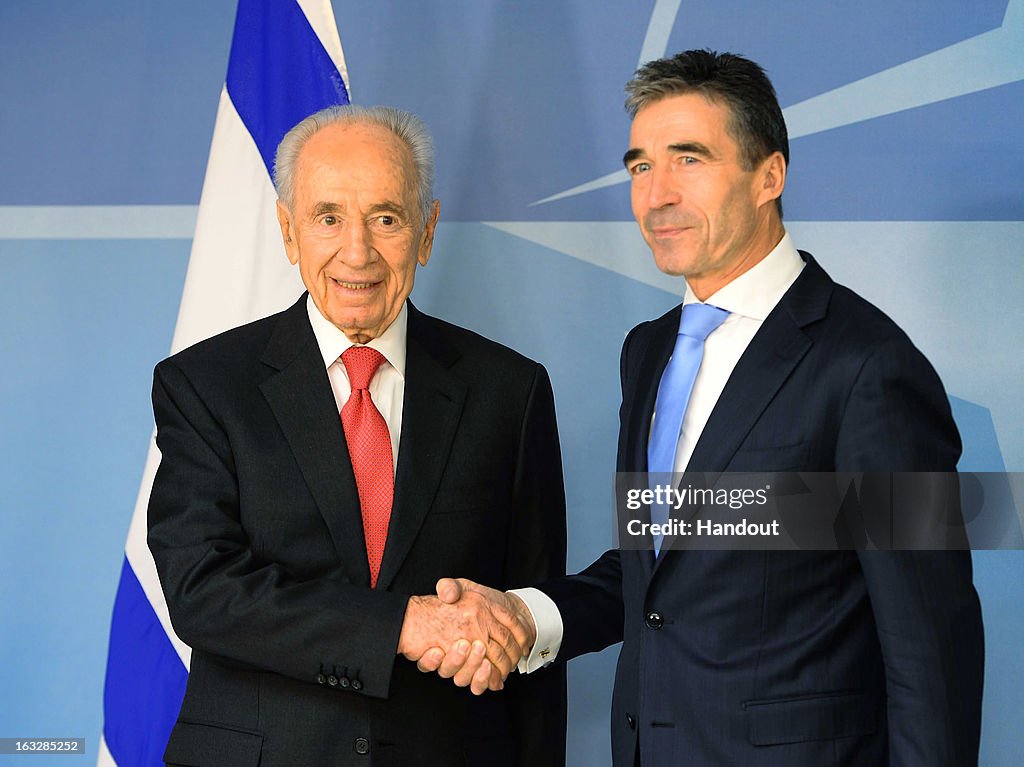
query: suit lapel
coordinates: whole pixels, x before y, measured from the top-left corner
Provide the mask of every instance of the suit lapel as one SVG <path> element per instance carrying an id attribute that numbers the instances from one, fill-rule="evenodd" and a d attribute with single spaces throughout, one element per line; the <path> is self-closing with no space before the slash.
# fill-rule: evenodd
<path id="1" fill-rule="evenodd" d="M 624 418 L 624 424 L 628 431 L 626 446 L 627 453 L 625 466 L 619 470 L 647 471 L 647 450 L 652 418 L 661 377 L 673 350 L 679 326 L 681 308 L 677 307 L 653 322 L 645 344 L 634 353 L 635 361 L 629 360 L 627 364 L 636 366 L 636 371 L 627 371 L 627 389 L 623 395 L 629 409 Z"/>
<path id="2" fill-rule="evenodd" d="M 626 362 L 632 369 L 626 371 L 623 401 L 627 409 L 623 413 L 622 427 L 627 430 L 624 446 L 626 460 L 619 467 L 620 471 L 647 472 L 647 449 L 652 418 L 661 377 L 673 350 L 679 326 L 681 307 L 676 308 L 654 321 L 642 347 L 637 348 Z M 646 576 L 650 577 L 654 561 L 650 551 L 643 550 L 635 552 L 622 552 L 623 555 L 636 555 Z"/>
<path id="3" fill-rule="evenodd" d="M 739 360 L 719 398 L 699 439 L 685 470 L 697 472 L 721 472 L 726 470 L 730 462 L 761 415 L 812 346 L 812 341 L 802 328 L 825 317 L 833 286 L 831 280 L 809 254 L 800 252 L 807 264 L 800 275 L 766 319 Z M 660 555 L 653 566 L 655 574 L 666 558 Z"/>
<path id="4" fill-rule="evenodd" d="M 713 410 L 687 466 L 688 471 L 724 471 L 758 419 L 812 345 L 803 328 L 825 316 L 833 283 L 808 253 L 801 253 L 807 263 L 801 274 L 766 319 L 739 360 Z"/>
<path id="5" fill-rule="evenodd" d="M 262 361 L 278 371 L 265 380 L 260 387 L 286 438 L 329 531 L 344 571 L 353 584 L 369 585 L 369 576 L 358 494 L 339 415 L 321 354 L 307 316 L 304 295 L 293 307 L 283 314 L 264 353 Z"/>
<path id="6" fill-rule="evenodd" d="M 810 341 L 785 313 L 775 316 L 774 311 L 759 330 L 737 364 L 716 404 L 695 448 L 687 467 L 688 471 L 724 471 L 754 424 L 810 346 Z"/>
<path id="7" fill-rule="evenodd" d="M 414 543 L 439 486 L 462 413 L 467 390 L 465 383 L 453 376 L 448 370 L 459 355 L 437 331 L 434 321 L 418 312 L 410 302 L 409 311 L 405 387 L 402 425 L 395 485 L 395 495 L 377 588 L 385 589 L 390 586 Z"/>

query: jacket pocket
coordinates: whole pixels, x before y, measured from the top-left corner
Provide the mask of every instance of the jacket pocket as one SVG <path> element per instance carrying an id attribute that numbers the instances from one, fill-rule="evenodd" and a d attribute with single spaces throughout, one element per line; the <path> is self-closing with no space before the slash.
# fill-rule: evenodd
<path id="1" fill-rule="evenodd" d="M 863 692 L 834 692 L 784 698 L 753 700 L 743 703 L 748 725 L 748 739 L 753 746 L 764 746 L 866 735 L 875 732 L 881 707 L 876 696 Z"/>
<path id="2" fill-rule="evenodd" d="M 228 727 L 178 720 L 172 732 L 164 756 L 167 765 L 179 765 L 183 767 L 255 767 L 259 764 L 262 748 L 263 734 L 253 731 L 234 729 Z"/>
<path id="3" fill-rule="evenodd" d="M 795 444 L 775 446 L 741 447 L 734 455 L 728 467 L 728 471 L 761 472 L 772 472 L 806 470 L 809 465 L 808 459 L 810 450 L 810 442 L 802 442 Z"/>
<path id="4" fill-rule="evenodd" d="M 500 511 L 500 507 L 504 505 L 503 498 L 509 494 L 497 492 L 494 486 L 482 484 L 451 486 L 440 487 L 430 509 L 430 515 L 439 515 L 470 512 L 493 513 Z"/>

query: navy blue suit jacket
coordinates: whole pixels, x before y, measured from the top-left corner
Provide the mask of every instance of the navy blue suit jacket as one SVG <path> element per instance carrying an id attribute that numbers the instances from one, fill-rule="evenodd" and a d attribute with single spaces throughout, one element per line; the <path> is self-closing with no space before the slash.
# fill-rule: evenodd
<path id="1" fill-rule="evenodd" d="M 559 605 L 565 628 L 560 660 L 622 642 L 612 706 L 612 747 L 615 767 L 632 767 L 638 752 L 644 767 L 684 765 L 782 767 L 831 765 L 961 767 L 977 764 L 983 663 L 982 622 L 968 552 L 807 552 L 666 551 L 654 562 L 649 552 L 610 551 L 581 574 L 541 586 Z M 834 283 L 808 254 L 805 269 L 764 323 L 737 364 L 697 444 L 688 471 L 954 471 L 960 452 L 960 441 L 942 385 L 929 363 L 891 319 L 849 290 Z M 659 380 L 672 350 L 679 323 L 679 306 L 662 317 L 634 328 L 623 345 L 618 471 L 645 471 L 648 436 Z"/>

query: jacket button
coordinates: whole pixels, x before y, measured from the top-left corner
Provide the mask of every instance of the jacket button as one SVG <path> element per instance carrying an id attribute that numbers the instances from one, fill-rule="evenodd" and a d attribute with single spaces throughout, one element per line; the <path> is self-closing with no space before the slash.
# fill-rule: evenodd
<path id="1" fill-rule="evenodd" d="M 363 683 L 359 679 L 355 679 L 351 681 L 351 690 L 359 692 L 363 687 Z"/>
<path id="2" fill-rule="evenodd" d="M 337 686 L 339 682 L 338 678 L 333 674 L 332 674 L 327 677 L 327 684 L 332 687 Z"/>
<path id="3" fill-rule="evenodd" d="M 339 679 L 339 686 L 343 689 L 348 689 L 351 685 L 351 681 L 348 677 L 344 676 Z"/>
<path id="4" fill-rule="evenodd" d="M 368 739 L 360 737 L 355 739 L 354 744 L 354 749 L 357 754 L 364 755 L 369 754 L 370 746 Z"/>
<path id="5" fill-rule="evenodd" d="M 652 630 L 657 630 L 663 627 L 664 621 L 662 614 L 657 611 L 649 611 L 645 617 L 645 625 Z"/>
<path id="6" fill-rule="evenodd" d="M 627 724 L 630 729 L 635 729 L 636 725 L 636 721 L 634 717 L 630 714 L 626 714 L 626 720 Z"/>
<path id="7" fill-rule="evenodd" d="M 326 684 L 327 678 L 323 673 L 319 673 L 316 678 L 317 683 L 320 685 Z"/>

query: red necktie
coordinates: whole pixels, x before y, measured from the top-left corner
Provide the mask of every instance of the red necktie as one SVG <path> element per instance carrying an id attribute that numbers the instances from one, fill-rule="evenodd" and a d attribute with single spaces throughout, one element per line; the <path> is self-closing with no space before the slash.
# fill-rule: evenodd
<path id="1" fill-rule="evenodd" d="M 387 535 L 394 493 L 394 475 L 391 440 L 386 422 L 372 401 L 368 386 L 374 375 L 386 358 L 373 348 L 352 346 L 341 357 L 347 371 L 352 393 L 340 412 L 359 497 L 372 587 L 376 585 Z"/>

